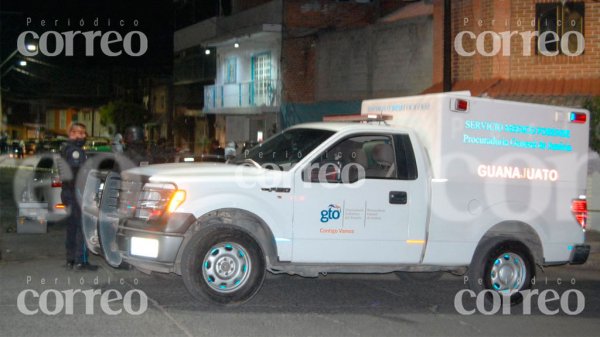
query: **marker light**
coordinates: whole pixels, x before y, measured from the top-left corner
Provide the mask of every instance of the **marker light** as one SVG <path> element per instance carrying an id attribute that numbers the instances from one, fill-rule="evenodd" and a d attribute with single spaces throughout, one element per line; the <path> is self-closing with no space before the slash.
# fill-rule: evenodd
<path id="1" fill-rule="evenodd" d="M 585 113 L 581 112 L 571 112 L 570 115 L 570 122 L 577 123 L 585 123 L 587 120 L 587 116 Z"/>
<path id="2" fill-rule="evenodd" d="M 576 220 L 582 228 L 583 229 L 585 230 L 587 226 L 587 218 L 588 214 L 587 205 L 587 201 L 584 197 L 579 199 L 573 199 L 572 202 L 571 206 L 571 210 Z"/>
<path id="3" fill-rule="evenodd" d="M 57 209 L 65 209 L 66 207 L 64 204 L 60 203 L 58 204 L 56 204 L 55 207 Z"/>
<path id="4" fill-rule="evenodd" d="M 464 112 L 469 110 L 469 101 L 465 100 L 467 99 L 462 99 L 458 98 L 451 103 L 451 109 L 454 111 Z"/>
<path id="5" fill-rule="evenodd" d="M 183 190 L 177 190 L 172 196 L 170 200 L 168 205 L 167 210 L 170 213 L 174 212 L 185 200 L 186 194 L 187 193 Z"/>

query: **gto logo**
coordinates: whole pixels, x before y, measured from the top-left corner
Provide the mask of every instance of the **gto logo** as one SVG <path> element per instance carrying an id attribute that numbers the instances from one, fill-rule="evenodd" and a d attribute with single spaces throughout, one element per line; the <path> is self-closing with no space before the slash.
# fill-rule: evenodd
<path id="1" fill-rule="evenodd" d="M 95 56 L 96 39 L 98 39 L 101 51 L 107 56 L 112 57 L 120 56 L 124 51 L 127 55 L 136 57 L 145 54 L 148 48 L 148 40 L 145 34 L 139 31 L 132 31 L 122 36 L 118 31 L 108 31 L 104 33 L 100 31 L 67 31 L 60 33 L 56 31 L 47 31 L 40 35 L 33 31 L 25 31 L 19 35 L 17 42 L 17 50 L 24 56 L 30 57 L 35 56 L 40 52 L 46 56 L 57 56 L 64 53 L 65 56 L 74 56 L 73 46 L 76 37 L 85 41 L 85 56 Z M 26 49 L 26 41 L 36 40 L 38 47 L 33 52 Z M 137 42 L 137 50 L 133 50 L 133 41 Z"/>
<path id="2" fill-rule="evenodd" d="M 337 205 L 331 204 L 330 203 L 327 210 L 322 210 L 321 213 L 321 217 L 320 221 L 323 223 L 327 223 L 330 220 L 336 220 L 340 218 L 341 214 L 341 207 Z"/>

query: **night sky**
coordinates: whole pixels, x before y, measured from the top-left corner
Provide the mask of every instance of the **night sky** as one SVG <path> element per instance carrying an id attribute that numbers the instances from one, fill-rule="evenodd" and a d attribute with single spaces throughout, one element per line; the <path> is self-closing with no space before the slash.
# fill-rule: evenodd
<path id="1" fill-rule="evenodd" d="M 84 62 L 90 65 L 112 64 L 149 65 L 167 63 L 172 60 L 173 46 L 173 23 L 174 19 L 173 2 L 166 0 L 99 0 L 59 1 L 55 0 L 37 1 L 24 1 L 2 0 L 0 4 L 2 33 L 2 59 L 15 49 L 17 36 L 24 31 L 34 31 L 41 34 L 47 31 L 55 31 L 61 33 L 67 31 L 99 31 L 103 33 L 110 31 L 116 31 L 123 36 L 132 31 L 140 31 L 148 37 L 148 51 L 141 57 L 131 57 L 125 54 L 118 57 L 107 57 L 102 54 L 99 42 L 100 38 L 96 38 L 95 49 L 95 57 L 85 57 L 85 39 L 80 35 L 74 37 L 74 57 L 55 56 L 53 62 Z M 115 43 L 111 49 L 119 50 L 119 43 Z M 41 27 L 42 20 L 46 21 L 46 27 Z M 27 18 L 31 18 L 31 24 L 27 24 Z M 139 26 L 133 26 L 136 21 Z"/>
<path id="2" fill-rule="evenodd" d="M 0 0 L 0 55 L 3 62 L 17 47 L 17 37 L 24 32 L 33 31 L 39 35 L 52 31 L 49 36 L 47 50 L 51 52 L 57 51 L 54 34 L 59 34 L 64 41 L 68 40 L 62 35 L 66 32 L 99 32 L 93 43 L 93 56 L 86 55 L 86 38 L 82 35 L 74 35 L 73 40 L 73 56 L 65 55 L 67 46 L 63 46 L 62 53 L 55 56 L 47 56 L 38 51 L 38 55 L 29 58 L 27 66 L 19 69 L 29 72 L 7 71 L 10 66 L 16 66 L 21 58 L 18 54 L 10 59 L 2 68 L 2 83 L 3 95 L 22 99 L 28 97 L 55 98 L 63 96 L 84 98 L 88 96 L 105 98 L 113 93 L 116 87 L 127 87 L 152 77 L 167 77 L 172 74 L 174 19 L 173 0 L 108 0 L 28 1 Z M 101 48 L 101 37 L 110 31 L 116 31 L 122 39 L 131 32 L 131 52 L 140 51 L 140 34 L 147 39 L 147 51 L 139 56 L 130 56 L 125 52 L 123 40 L 110 44 L 111 52 L 121 52 L 120 56 L 106 56 Z M 107 38 L 116 39 L 117 33 L 112 33 Z M 44 19 L 46 26 L 41 26 Z"/>

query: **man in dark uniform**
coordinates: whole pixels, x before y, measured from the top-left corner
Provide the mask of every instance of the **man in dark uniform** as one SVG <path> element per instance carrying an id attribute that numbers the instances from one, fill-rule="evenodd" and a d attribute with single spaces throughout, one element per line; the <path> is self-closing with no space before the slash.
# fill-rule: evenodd
<path id="1" fill-rule="evenodd" d="M 69 138 L 61 152 L 61 156 L 63 160 L 60 161 L 59 170 L 63 184 L 61 194 L 62 203 L 66 205 L 68 211 L 66 236 L 67 268 L 73 268 L 77 270 L 96 270 L 97 266 L 89 264 L 87 260 L 87 254 L 82 232 L 81 200 L 83 188 L 85 184 L 85 179 L 83 179 L 85 172 L 79 172 L 84 165 L 86 158 L 86 154 L 83 148 L 86 138 L 86 128 L 84 124 L 80 123 L 72 123 L 68 130 L 68 136 Z"/>
<path id="2" fill-rule="evenodd" d="M 144 166 L 149 164 L 150 158 L 146 146 L 144 131 L 141 127 L 135 126 L 130 126 L 125 129 L 124 136 L 124 145 L 125 143 L 123 154 L 130 162 L 131 167 L 122 167 L 119 169 L 124 170 L 133 167 Z"/>

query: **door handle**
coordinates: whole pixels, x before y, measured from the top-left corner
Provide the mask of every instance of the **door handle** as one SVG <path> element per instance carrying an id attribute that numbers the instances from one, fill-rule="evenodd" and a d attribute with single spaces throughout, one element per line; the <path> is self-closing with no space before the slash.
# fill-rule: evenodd
<path id="1" fill-rule="evenodd" d="M 389 193 L 389 203 L 392 204 L 407 204 L 407 193 L 404 191 L 392 191 L 390 192 Z"/>

